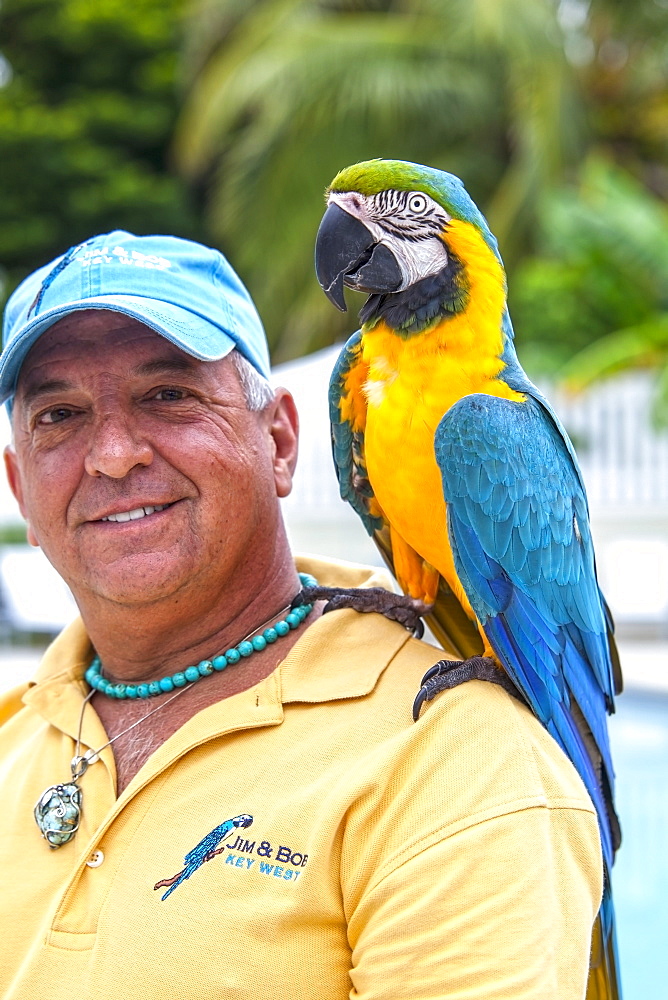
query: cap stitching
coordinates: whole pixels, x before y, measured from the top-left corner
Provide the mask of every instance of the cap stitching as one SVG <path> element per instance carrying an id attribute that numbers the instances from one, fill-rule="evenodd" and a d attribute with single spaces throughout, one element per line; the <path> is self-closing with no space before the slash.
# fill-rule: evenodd
<path id="1" fill-rule="evenodd" d="M 47 290 L 55 279 L 71 262 L 76 252 L 93 241 L 90 239 L 70 248 L 60 260 L 48 273 L 43 280 L 36 296 L 28 311 L 26 318 L 27 321 L 33 312 L 36 314 Z"/>

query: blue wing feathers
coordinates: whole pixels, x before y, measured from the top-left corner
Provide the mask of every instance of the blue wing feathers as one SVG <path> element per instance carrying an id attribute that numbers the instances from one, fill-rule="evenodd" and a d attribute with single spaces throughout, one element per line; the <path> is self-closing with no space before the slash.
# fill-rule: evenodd
<path id="1" fill-rule="evenodd" d="M 597 746 L 610 790 L 614 782 L 605 719 L 613 697 L 611 664 L 606 635 L 606 616 L 597 586 L 585 493 L 570 445 L 563 439 L 561 428 L 538 399 L 528 396 L 522 404 L 480 394 L 462 398 L 445 414 L 436 431 L 435 446 L 447 506 L 448 528 L 458 576 L 489 640 L 502 663 L 535 712 L 575 764 L 597 808 L 607 864 L 613 860 L 609 817 L 597 769 L 574 714 L 576 704 Z"/>
<path id="2" fill-rule="evenodd" d="M 583 747 L 581 736 L 572 716 L 568 711 L 557 709 L 554 717 L 547 726 L 548 730 L 562 747 L 573 762 L 580 775 L 595 806 L 599 819 L 603 855 L 609 871 L 613 860 L 613 848 L 606 805 L 597 775 L 588 753 Z"/>
<path id="3" fill-rule="evenodd" d="M 552 673 L 556 673 L 556 658 L 563 653 L 563 643 L 558 635 L 545 630 L 544 621 L 538 613 L 530 599 L 515 601 L 515 612 L 519 623 L 525 633 L 538 648 L 538 652 L 542 652 L 543 645 L 551 655 L 545 659 L 545 667 Z"/>
<path id="4" fill-rule="evenodd" d="M 472 530 L 453 518 L 449 518 L 448 523 L 453 551 L 458 553 L 457 572 L 466 593 L 475 595 L 475 601 L 471 601 L 478 617 L 483 624 L 499 605 L 504 606 L 503 594 L 492 589 L 490 582 L 494 575 L 488 560 L 480 546 L 476 546 Z M 508 597 L 510 594 L 510 587 L 508 587 Z"/>
<path id="5" fill-rule="evenodd" d="M 489 638 L 494 648 L 504 649 L 506 656 L 511 662 L 507 669 L 509 674 L 518 687 L 522 684 L 521 689 L 540 721 L 546 726 L 552 716 L 555 696 L 560 699 L 560 692 L 549 679 L 549 673 L 545 676 L 538 673 L 522 652 L 519 642 L 519 636 L 512 627 L 512 622 L 504 615 L 499 615 L 489 619 Z"/>
<path id="6" fill-rule="evenodd" d="M 602 841 L 607 865 L 612 865 L 612 843 L 608 824 L 607 809 L 601 790 L 598 776 L 570 710 L 570 694 L 565 676 L 556 675 L 546 665 L 545 657 L 537 654 L 531 643 L 524 640 L 522 629 L 518 627 L 517 607 L 513 604 L 507 613 L 490 619 L 486 631 L 495 650 L 507 666 L 508 673 L 525 695 L 536 715 L 574 763 L 587 788 L 601 820 Z M 602 740 L 605 749 L 604 762 L 610 760 L 605 724 L 596 727 L 594 737 Z"/>
<path id="7" fill-rule="evenodd" d="M 568 687 L 586 719 L 591 720 L 590 727 L 608 773 L 614 774 L 607 734 L 606 718 L 607 710 L 606 698 L 597 683 L 595 683 L 589 665 L 579 654 L 573 644 L 566 647 L 563 661 L 564 677 Z"/>
<path id="8" fill-rule="evenodd" d="M 513 507 L 513 502 L 507 489 L 502 483 L 495 482 L 491 492 L 487 503 L 483 504 L 484 513 L 489 517 L 500 521 L 504 521 L 511 515 Z"/>
<path id="9" fill-rule="evenodd" d="M 504 556 L 508 550 L 511 542 L 514 525 L 513 525 L 512 514 L 503 521 L 495 521 L 490 518 L 489 525 L 490 532 L 486 533 L 489 537 L 489 546 L 488 551 L 493 552 L 498 552 L 499 557 Z M 475 509 L 474 505 L 470 505 L 469 512 L 474 514 L 474 519 L 472 523 L 480 519 L 475 516 Z"/>

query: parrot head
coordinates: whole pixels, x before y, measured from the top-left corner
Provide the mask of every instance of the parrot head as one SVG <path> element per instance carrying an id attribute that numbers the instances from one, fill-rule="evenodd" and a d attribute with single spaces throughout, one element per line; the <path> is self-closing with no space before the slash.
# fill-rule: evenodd
<path id="1" fill-rule="evenodd" d="M 485 272 L 491 281 L 501 286 L 505 302 L 505 278 L 496 242 L 484 218 L 457 177 L 447 172 L 404 161 L 378 159 L 360 163 L 339 172 L 327 191 L 327 208 L 318 232 L 315 257 L 317 278 L 326 295 L 340 310 L 345 311 L 344 286 L 370 294 L 359 316 L 365 322 L 383 318 L 390 326 L 406 333 L 416 332 L 444 316 L 456 314 L 465 310 L 474 274 Z"/>

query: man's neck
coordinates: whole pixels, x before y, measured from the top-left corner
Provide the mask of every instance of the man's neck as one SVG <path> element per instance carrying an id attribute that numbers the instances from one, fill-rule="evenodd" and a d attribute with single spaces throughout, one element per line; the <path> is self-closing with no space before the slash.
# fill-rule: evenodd
<path id="1" fill-rule="evenodd" d="M 269 565 L 258 569 L 257 573 L 240 572 L 231 579 L 230 585 L 218 594 L 203 594 L 201 588 L 191 587 L 189 592 L 179 592 L 166 599 L 144 604 L 118 604 L 88 594 L 76 595 L 87 632 L 103 666 L 105 676 L 118 681 L 147 681 L 168 675 L 221 653 L 239 643 L 249 634 L 282 614 L 298 592 L 300 584 L 287 546 Z"/>
<path id="2" fill-rule="evenodd" d="M 91 702 L 103 725 L 109 739 L 114 739 L 113 750 L 116 769 L 116 788 L 119 795 L 155 750 L 195 715 L 210 706 L 258 684 L 275 670 L 304 632 L 321 615 L 324 602 L 318 602 L 311 614 L 302 625 L 265 649 L 221 672 L 213 675 L 183 691 L 183 696 L 166 705 L 174 696 L 170 693 L 152 698 L 150 707 L 139 699 L 121 701 L 96 693 Z M 130 725 L 146 718 L 150 710 L 158 707 L 162 702 L 165 711 L 158 711 L 126 736 L 122 735 Z M 133 738 L 137 733 L 140 741 Z"/>

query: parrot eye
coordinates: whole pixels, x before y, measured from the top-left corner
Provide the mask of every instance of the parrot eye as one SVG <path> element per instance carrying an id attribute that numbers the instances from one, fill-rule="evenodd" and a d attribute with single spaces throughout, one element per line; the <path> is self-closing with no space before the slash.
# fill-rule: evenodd
<path id="1" fill-rule="evenodd" d="M 407 208 L 408 206 L 409 211 L 415 214 L 421 214 L 427 209 L 427 200 L 425 196 L 421 194 L 414 194 L 409 198 Z"/>

